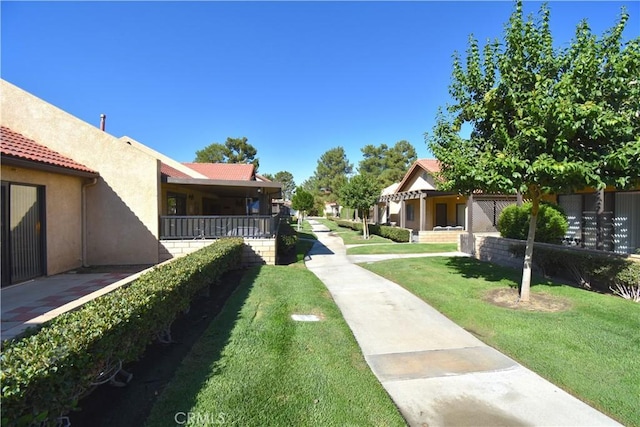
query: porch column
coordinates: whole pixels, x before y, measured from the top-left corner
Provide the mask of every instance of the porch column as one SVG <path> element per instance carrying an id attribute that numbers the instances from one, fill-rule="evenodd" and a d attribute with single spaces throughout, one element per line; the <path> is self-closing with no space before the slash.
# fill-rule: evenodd
<path id="1" fill-rule="evenodd" d="M 373 219 L 373 221 L 377 224 L 379 221 L 379 206 L 377 202 L 374 206 Z"/>
<path id="2" fill-rule="evenodd" d="M 400 201 L 400 224 L 399 224 L 401 228 L 406 228 L 406 202 L 404 198 Z"/>
<path id="3" fill-rule="evenodd" d="M 420 197 L 420 231 L 422 231 L 426 230 L 426 194 L 421 192 Z"/>
<path id="4" fill-rule="evenodd" d="M 476 254 L 475 247 L 475 241 L 473 231 L 473 205 L 474 201 L 473 194 L 469 194 L 467 199 L 466 208 L 466 218 L 467 240 L 467 252 L 473 256 L 477 255 Z"/>

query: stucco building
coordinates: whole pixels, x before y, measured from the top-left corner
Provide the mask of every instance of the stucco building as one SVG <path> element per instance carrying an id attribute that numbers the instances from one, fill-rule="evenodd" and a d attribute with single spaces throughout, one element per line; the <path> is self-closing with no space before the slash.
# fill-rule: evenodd
<path id="1" fill-rule="evenodd" d="M 271 200 L 281 197 L 281 184 L 258 179 L 252 165 L 184 165 L 129 137 L 116 138 L 99 128 L 89 124 L 5 81 L 0 79 L 0 117 L 2 128 L 2 239 L 3 285 L 41 275 L 50 275 L 87 265 L 111 265 L 156 264 L 168 254 L 162 247 L 162 238 L 183 239 L 198 237 L 219 237 L 212 225 L 213 217 L 225 216 L 251 218 L 241 222 L 225 219 L 225 235 L 243 235 L 249 231 L 253 237 L 274 237 L 274 223 L 271 219 Z M 35 255 L 23 259 L 17 255 L 21 250 Z"/>

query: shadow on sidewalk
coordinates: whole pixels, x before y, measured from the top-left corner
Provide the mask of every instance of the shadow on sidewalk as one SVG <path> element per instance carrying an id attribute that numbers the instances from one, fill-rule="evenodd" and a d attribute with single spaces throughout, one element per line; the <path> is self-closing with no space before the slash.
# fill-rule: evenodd
<path id="1" fill-rule="evenodd" d="M 329 248 L 319 241 L 315 241 L 314 245 L 308 253 L 307 255 L 309 256 L 318 255 L 332 255 L 335 253 L 329 249 Z"/>

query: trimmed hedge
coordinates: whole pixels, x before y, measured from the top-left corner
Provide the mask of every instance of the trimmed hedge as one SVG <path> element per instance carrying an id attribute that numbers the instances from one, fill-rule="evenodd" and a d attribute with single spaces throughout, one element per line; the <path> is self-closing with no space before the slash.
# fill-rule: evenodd
<path id="1" fill-rule="evenodd" d="M 369 230 L 370 233 L 398 242 L 403 243 L 410 242 L 412 232 L 408 229 L 375 224 L 368 224 Z M 362 222 L 351 221 L 336 219 L 333 220 L 340 226 L 362 232 L 363 229 Z"/>
<path id="2" fill-rule="evenodd" d="M 535 245 L 533 259 L 534 266 L 540 269 L 545 276 L 554 277 L 559 277 L 570 280 L 582 287 L 608 293 L 610 289 L 616 283 L 625 286 L 638 286 L 638 281 L 640 277 L 640 263 L 629 260 L 622 256 L 611 253 L 590 251 L 565 247 L 555 247 L 548 245 Z M 513 244 L 509 250 L 517 257 L 524 257 L 525 243 L 520 244 Z"/>
<path id="3" fill-rule="evenodd" d="M 536 230 L 535 241 L 538 242 L 560 244 L 568 229 L 568 223 L 566 215 L 560 206 L 553 204 L 542 202 L 540 205 L 536 225 Z M 513 205 L 507 206 L 501 213 L 498 219 L 497 228 L 502 237 L 520 240 L 527 240 L 532 207 L 532 202 L 527 202 L 521 206 Z"/>
<path id="4" fill-rule="evenodd" d="M 220 240 L 200 250 L 146 273 L 126 287 L 117 289 L 86 304 L 75 311 L 66 313 L 45 324 L 42 328 L 22 338 L 5 342 L 1 355 L 2 367 L 0 378 L 2 385 L 2 426 L 15 426 L 35 424 L 47 419 L 51 421 L 73 409 L 82 395 L 91 390 L 93 382 L 111 366 L 119 361 L 124 363 L 136 360 L 142 355 L 146 347 L 161 332 L 167 330 L 180 312 L 186 310 L 197 292 L 218 280 L 226 272 L 240 265 L 243 246 L 243 239 L 234 238 Z"/>

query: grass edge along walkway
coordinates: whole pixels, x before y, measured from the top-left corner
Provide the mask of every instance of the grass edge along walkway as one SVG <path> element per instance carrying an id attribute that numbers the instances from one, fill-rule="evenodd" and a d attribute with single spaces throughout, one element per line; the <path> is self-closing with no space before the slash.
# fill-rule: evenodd
<path id="1" fill-rule="evenodd" d="M 244 277 L 238 289 L 189 354 L 171 382 L 159 398 L 147 422 L 147 426 L 165 426 L 183 422 L 189 412 L 197 425 L 214 425 L 219 424 L 245 426 L 280 425 L 405 425 L 404 419 L 370 370 L 348 326 L 324 285 L 301 263 L 288 266 L 263 266 L 250 269 Z M 321 322 L 293 322 L 290 316 L 296 314 L 317 314 Z M 198 418 L 211 424 L 197 423 Z"/>
<path id="2" fill-rule="evenodd" d="M 360 265 L 365 268 L 399 284 L 489 345 L 504 353 L 558 386 L 625 425 L 640 427 L 640 410 L 638 406 L 638 396 L 640 380 L 640 359 L 637 352 L 640 347 L 640 310 L 637 303 L 610 295 L 605 295 L 551 282 L 536 280 L 532 289 L 532 297 L 539 293 L 568 303 L 570 308 L 557 312 L 537 312 L 499 307 L 486 300 L 488 293 L 496 289 L 517 288 L 520 278 L 519 271 L 468 258 L 433 257 L 427 258 L 399 259 Z"/>

